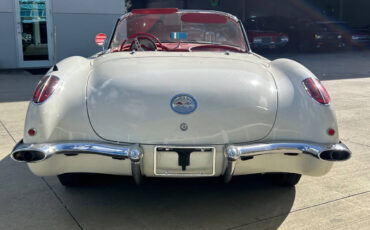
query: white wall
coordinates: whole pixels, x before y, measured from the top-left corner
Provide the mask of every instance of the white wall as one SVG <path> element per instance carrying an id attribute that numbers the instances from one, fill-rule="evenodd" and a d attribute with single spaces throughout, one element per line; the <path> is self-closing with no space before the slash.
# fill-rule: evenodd
<path id="1" fill-rule="evenodd" d="M 57 60 L 61 60 L 67 57 L 77 55 L 87 57 L 101 50 L 102 49 L 95 44 L 95 35 L 101 32 L 110 35 L 117 20 L 121 15 L 125 13 L 125 0 L 52 0 L 53 21 L 56 28 L 56 44 L 57 42 L 56 52 Z"/>
<path id="2" fill-rule="evenodd" d="M 46 0 L 51 2 L 52 14 L 52 19 L 57 31 L 57 61 L 70 56 L 77 55 L 87 57 L 101 50 L 101 48 L 95 45 L 94 39 L 96 34 L 100 32 L 106 33 L 109 36 L 118 18 L 125 13 L 125 0 Z M 0 69 L 7 69 L 18 68 L 16 35 L 15 12 L 15 0 L 0 0 Z M 49 45 L 53 45 L 53 41 L 49 41 Z"/>
<path id="3" fill-rule="evenodd" d="M 16 33 L 15 29 L 14 8 L 14 0 L 0 0 L 0 36 L 1 34 L 0 43 L 0 69 L 16 68 L 17 60 L 16 38 L 15 40 Z"/>
<path id="4" fill-rule="evenodd" d="M 1 0 L 0 10 L 0 14 L 2 12 L 13 12 L 14 10 L 14 1 L 12 0 Z"/>
<path id="5" fill-rule="evenodd" d="M 52 0 L 53 10 L 54 13 L 85 14 L 121 14 L 124 6 L 125 6 L 125 0 Z"/>

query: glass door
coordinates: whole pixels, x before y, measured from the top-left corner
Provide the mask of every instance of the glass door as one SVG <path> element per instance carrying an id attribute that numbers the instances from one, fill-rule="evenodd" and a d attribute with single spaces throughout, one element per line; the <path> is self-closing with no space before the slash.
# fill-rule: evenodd
<path id="1" fill-rule="evenodd" d="M 51 15 L 50 4 L 49 0 L 15 0 L 16 4 L 16 23 L 19 67 L 47 67 L 52 65 L 53 55 L 53 43 Z"/>

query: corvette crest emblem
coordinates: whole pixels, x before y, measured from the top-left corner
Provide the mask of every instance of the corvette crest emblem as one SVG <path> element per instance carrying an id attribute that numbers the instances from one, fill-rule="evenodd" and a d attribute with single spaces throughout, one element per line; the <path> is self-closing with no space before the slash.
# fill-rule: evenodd
<path id="1" fill-rule="evenodd" d="M 197 102 L 194 97 L 188 94 L 179 94 L 175 96 L 172 99 L 170 104 L 173 111 L 180 114 L 189 114 L 195 111 L 197 107 Z"/>

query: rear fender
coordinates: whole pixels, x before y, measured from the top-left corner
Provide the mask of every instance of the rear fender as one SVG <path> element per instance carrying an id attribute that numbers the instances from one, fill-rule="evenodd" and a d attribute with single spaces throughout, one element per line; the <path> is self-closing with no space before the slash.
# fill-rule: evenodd
<path id="1" fill-rule="evenodd" d="M 35 143 L 56 142 L 62 140 L 93 140 L 98 138 L 93 131 L 89 123 L 86 108 L 86 104 L 85 100 L 87 80 L 91 69 L 90 60 L 76 56 L 65 59 L 57 64 L 57 70 L 50 69 L 47 75 L 52 75 L 57 76 L 60 80 L 59 86 L 50 98 L 41 104 L 37 104 L 31 101 L 27 112 L 24 134 L 24 143 Z M 27 132 L 31 128 L 36 130 L 36 136 L 29 136 Z"/>
<path id="2" fill-rule="evenodd" d="M 294 61 L 287 59 L 278 59 L 271 62 L 269 69 L 275 79 L 278 91 L 278 110 L 275 124 L 269 135 L 265 139 L 264 141 L 283 140 L 309 141 L 317 143 L 338 143 L 338 129 L 335 114 L 331 105 L 323 105 L 315 101 L 306 91 L 303 84 L 303 79 L 316 76 L 304 66 Z M 327 135 L 329 127 L 335 129 L 335 135 L 331 136 Z"/>

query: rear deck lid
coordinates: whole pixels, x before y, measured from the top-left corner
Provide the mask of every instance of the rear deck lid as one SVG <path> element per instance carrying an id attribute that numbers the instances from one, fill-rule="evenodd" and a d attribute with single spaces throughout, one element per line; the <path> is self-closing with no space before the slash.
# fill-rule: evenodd
<path id="1" fill-rule="evenodd" d="M 99 136 L 107 140 L 132 143 L 153 144 L 218 144 L 248 142 L 261 139 L 269 133 L 273 126 L 275 119 L 277 107 L 277 94 L 274 81 L 263 65 L 238 59 L 209 57 L 183 56 L 179 55 L 170 57 L 153 57 L 117 58 L 96 64 L 88 83 L 87 96 L 87 104 L 91 125 Z M 179 103 L 186 104 L 191 108 L 185 108 L 185 112 L 178 112 L 176 108 L 178 104 L 181 110 L 184 106 Z M 182 94 L 190 97 L 179 98 Z"/>

